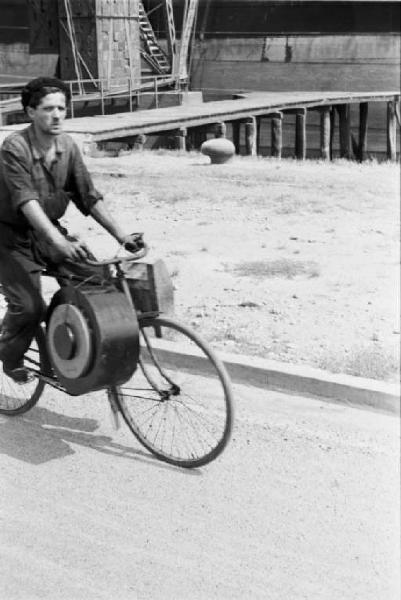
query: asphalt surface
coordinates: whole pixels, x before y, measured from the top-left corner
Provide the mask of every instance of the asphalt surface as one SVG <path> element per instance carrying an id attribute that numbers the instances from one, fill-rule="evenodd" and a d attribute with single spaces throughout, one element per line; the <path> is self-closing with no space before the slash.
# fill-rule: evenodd
<path id="1" fill-rule="evenodd" d="M 392 415 L 246 387 L 236 386 L 236 424 L 231 442 L 224 454 L 209 466 L 188 472 L 159 462 L 142 449 L 123 424 L 118 433 L 112 430 L 108 406 L 102 394 L 72 399 L 49 389 L 34 409 L 21 418 L 0 417 L 0 591 L 4 600 L 132 600 L 230 599 L 309 600 L 395 600 L 399 598 L 399 420 Z"/>

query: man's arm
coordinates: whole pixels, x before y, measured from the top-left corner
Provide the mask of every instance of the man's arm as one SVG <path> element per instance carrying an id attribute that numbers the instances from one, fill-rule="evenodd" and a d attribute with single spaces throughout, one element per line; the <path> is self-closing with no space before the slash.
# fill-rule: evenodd
<path id="1" fill-rule="evenodd" d="M 23 204 L 20 210 L 35 230 L 55 248 L 56 252 L 60 255 L 60 259 L 83 260 L 90 256 L 84 243 L 77 241 L 72 242 L 66 239 L 53 224 L 44 212 L 37 200 L 30 200 Z"/>
<path id="2" fill-rule="evenodd" d="M 90 215 L 107 231 L 122 245 L 129 237 L 129 236 L 119 223 L 117 223 L 113 216 L 112 216 L 104 202 L 105 201 L 100 200 L 95 204 L 94 204 L 90 211 Z"/>
<path id="3" fill-rule="evenodd" d="M 72 194 L 72 199 L 80 211 L 85 215 L 90 215 L 109 233 L 121 244 L 125 244 L 125 248 L 129 251 L 135 251 L 138 249 L 137 245 L 138 235 L 127 234 L 126 230 L 116 221 L 103 201 L 103 197 L 94 187 L 92 179 L 85 165 L 80 151 L 75 142 L 72 147 L 72 161 L 67 188 Z"/>

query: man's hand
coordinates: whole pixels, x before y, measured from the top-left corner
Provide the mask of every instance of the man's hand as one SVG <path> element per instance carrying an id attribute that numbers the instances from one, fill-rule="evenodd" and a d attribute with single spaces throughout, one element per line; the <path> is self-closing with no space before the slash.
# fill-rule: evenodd
<path id="1" fill-rule="evenodd" d="M 143 249 L 145 246 L 143 239 L 143 233 L 133 233 L 124 237 L 121 241 L 123 246 L 128 252 L 135 253 Z"/>
<path id="2" fill-rule="evenodd" d="M 90 251 L 84 242 L 78 239 L 76 240 L 70 240 L 61 235 L 57 239 L 53 240 L 52 244 L 60 258 L 60 261 L 67 259 L 73 261 L 84 261 L 92 256 Z"/>
<path id="3" fill-rule="evenodd" d="M 61 262 L 66 259 L 74 261 L 81 261 L 92 257 L 90 252 L 85 243 L 78 239 L 73 237 L 67 238 L 57 229 L 44 212 L 37 200 L 31 200 L 24 204 L 21 209 L 23 213 L 32 226 L 43 239 L 54 248 L 57 260 Z"/>

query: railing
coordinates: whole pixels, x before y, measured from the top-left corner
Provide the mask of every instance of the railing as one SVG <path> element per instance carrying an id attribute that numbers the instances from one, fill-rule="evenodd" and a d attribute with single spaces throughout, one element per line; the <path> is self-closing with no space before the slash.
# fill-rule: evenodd
<path id="1" fill-rule="evenodd" d="M 155 108 L 159 108 L 159 94 L 171 93 L 176 94 L 185 89 L 188 81 L 178 80 L 170 75 L 160 75 L 156 76 L 142 76 L 139 84 L 135 84 L 131 78 L 122 78 L 114 80 L 112 82 L 102 79 L 73 80 L 67 82 L 69 86 L 71 95 L 70 112 L 71 118 L 74 118 L 75 114 L 74 104 L 81 102 L 88 102 L 95 101 L 100 102 L 101 115 L 105 115 L 105 104 L 107 100 L 127 98 L 130 113 L 134 110 L 134 98 L 136 101 L 135 108 L 139 107 L 141 95 L 151 93 L 155 99 Z M 173 87 L 172 90 L 166 91 L 165 87 Z"/>
<path id="2" fill-rule="evenodd" d="M 178 106 L 170 108 L 168 113 L 156 114 L 149 122 L 143 110 L 136 114 L 133 107 L 138 108 L 141 96 L 148 93 L 154 96 L 157 109 L 159 93 L 176 93 L 181 89 L 176 81 L 159 76 L 150 76 L 143 79 L 140 85 L 134 86 L 131 80 L 127 79 L 114 82 L 106 87 L 104 80 L 69 81 L 72 97 L 70 116 L 74 117 L 74 105 L 78 102 L 96 101 L 100 105 L 101 115 L 105 114 L 105 105 L 110 99 L 126 98 L 132 115 L 123 121 L 110 116 L 106 127 L 99 122 L 96 135 L 91 125 L 89 133 L 94 143 L 125 137 L 153 134 L 165 131 L 178 131 L 177 137 L 180 148 L 185 148 L 191 141 L 186 142 L 187 132 L 200 138 L 217 123 L 219 131 L 224 131 L 228 122 L 237 153 L 240 149 L 240 139 L 245 138 L 245 150 L 247 154 L 254 155 L 261 153 L 260 132 L 262 122 L 270 122 L 271 138 L 271 154 L 279 158 L 283 150 L 283 122 L 290 114 L 295 120 L 295 142 L 294 153 L 296 158 L 303 159 L 307 156 L 307 122 L 309 113 L 318 113 L 320 133 L 319 153 L 322 158 L 331 159 L 337 151 L 337 142 L 334 143 L 334 130 L 338 128 L 339 157 L 363 159 L 367 157 L 368 104 L 380 102 L 386 105 L 386 124 L 382 126 L 386 136 L 386 155 L 389 160 L 397 160 L 397 131 L 400 125 L 400 94 L 396 92 L 250 92 L 238 91 L 232 95 L 232 99 L 219 102 L 205 102 L 184 111 Z M 359 121 L 356 133 L 352 131 L 350 106 L 359 105 Z M 14 97 L 3 101 L 4 111 L 16 110 L 19 99 Z M 82 131 L 88 125 L 81 124 Z M 169 85 L 172 89 L 164 89 Z"/>
<path id="3" fill-rule="evenodd" d="M 275 110 L 266 110 L 263 106 L 263 96 L 267 99 L 270 92 L 256 92 L 252 90 L 222 90 L 213 88 L 201 91 L 206 95 L 225 94 L 221 100 L 228 99 L 248 101 L 255 100 L 255 110 L 249 109 L 247 116 L 235 119 L 228 115 L 218 124 L 218 128 L 225 127 L 224 121 L 231 122 L 233 142 L 238 154 L 240 146 L 241 129 L 244 128 L 245 152 L 249 155 L 256 155 L 260 153 L 260 131 L 262 121 L 268 120 L 271 124 L 271 155 L 277 157 L 281 157 L 283 148 L 283 121 L 289 115 L 295 116 L 295 141 L 294 154 L 297 159 L 305 159 L 307 151 L 307 117 L 310 112 L 318 112 L 320 116 L 320 145 L 319 152 L 322 159 L 333 159 L 333 147 L 334 131 L 338 126 L 338 135 L 339 157 L 364 161 L 368 155 L 367 141 L 369 104 L 379 102 L 386 103 L 386 124 L 382 126 L 386 136 L 386 155 L 389 160 L 397 160 L 397 131 L 401 127 L 400 104 L 400 93 L 389 92 L 309 92 L 302 98 L 303 92 L 271 92 L 271 104 L 275 106 Z M 350 108 L 353 104 L 359 105 L 359 118 L 357 140 L 351 131 L 351 119 Z M 258 97 L 261 101 L 258 107 Z"/>
<path id="4" fill-rule="evenodd" d="M 85 102 L 96 102 L 100 104 L 100 114 L 104 115 L 106 102 L 111 99 L 126 98 L 130 113 L 139 106 L 141 95 L 150 94 L 155 98 L 155 108 L 159 108 L 159 94 L 176 94 L 186 88 L 187 80 L 178 80 L 170 75 L 160 75 L 158 76 L 142 76 L 140 83 L 135 84 L 131 77 L 118 79 L 111 82 L 104 79 L 69 80 L 65 82 L 69 87 L 71 96 L 70 111 L 70 117 L 75 118 L 75 104 Z M 25 83 L 11 84 L 0 84 L 0 126 L 5 124 L 3 121 L 6 116 L 12 114 L 22 113 L 20 94 Z M 165 88 L 173 88 L 168 90 Z"/>

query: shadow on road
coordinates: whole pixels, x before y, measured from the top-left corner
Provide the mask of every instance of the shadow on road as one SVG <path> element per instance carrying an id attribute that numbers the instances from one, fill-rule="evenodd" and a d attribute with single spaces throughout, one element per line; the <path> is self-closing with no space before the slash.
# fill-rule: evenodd
<path id="1" fill-rule="evenodd" d="M 53 460 L 62 458 L 76 453 L 70 444 L 75 444 L 91 448 L 102 453 L 114 455 L 118 458 L 132 459 L 146 462 L 161 468 L 184 471 L 183 469 L 160 461 L 147 452 L 114 442 L 111 437 L 93 433 L 100 427 L 95 419 L 72 417 L 55 412 L 45 408 L 37 407 L 22 417 L 0 417 L 0 454 L 5 454 L 13 458 L 37 465 Z M 202 471 L 185 469 L 187 475 L 200 475 Z"/>

